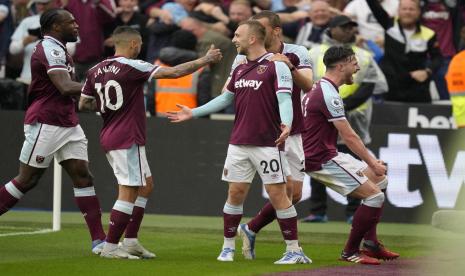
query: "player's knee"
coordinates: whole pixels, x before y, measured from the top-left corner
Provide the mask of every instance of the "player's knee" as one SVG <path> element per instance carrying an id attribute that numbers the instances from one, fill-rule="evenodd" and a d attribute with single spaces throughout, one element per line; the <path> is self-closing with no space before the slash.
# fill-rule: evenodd
<path id="1" fill-rule="evenodd" d="M 367 206 L 376 208 L 380 208 L 382 207 L 385 200 L 385 196 L 384 193 L 380 192 L 379 192 L 366 198 L 362 200 L 362 204 Z"/>
<path id="2" fill-rule="evenodd" d="M 74 187 L 79 188 L 84 188 L 93 186 L 93 177 L 88 170 L 82 170 L 73 178 L 74 180 Z"/>
<path id="3" fill-rule="evenodd" d="M 302 192 L 300 191 L 295 191 L 293 192 L 292 203 L 294 204 L 298 203 L 301 200 L 302 196 Z"/>

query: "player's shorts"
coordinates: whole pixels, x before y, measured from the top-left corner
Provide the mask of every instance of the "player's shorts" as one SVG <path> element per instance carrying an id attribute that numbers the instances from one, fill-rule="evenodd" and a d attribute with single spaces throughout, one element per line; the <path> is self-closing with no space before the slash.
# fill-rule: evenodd
<path id="1" fill-rule="evenodd" d="M 286 183 L 286 175 L 290 174 L 289 168 L 282 152 L 276 147 L 265 147 L 245 145 L 233 145 L 229 144 L 228 150 L 223 172 L 222 180 L 229 182 L 242 183 L 251 183 L 256 172 L 258 172 L 262 180 L 263 184 L 269 184 Z"/>
<path id="2" fill-rule="evenodd" d="M 299 181 L 303 181 L 304 177 L 305 177 L 304 166 L 305 159 L 302 141 L 301 134 L 297 134 L 290 136 L 286 139 L 285 144 L 285 154 L 290 170 L 290 176 L 295 180 Z"/>
<path id="3" fill-rule="evenodd" d="M 322 169 L 318 171 L 309 172 L 310 176 L 318 180 L 341 195 L 346 196 L 352 192 L 364 183 L 368 181 L 368 179 L 363 172 L 366 169 L 367 165 L 349 154 L 338 152 L 337 156 L 322 165 Z"/>
<path id="4" fill-rule="evenodd" d="M 146 155 L 145 146 L 140 146 L 135 144 L 128 149 L 113 150 L 109 151 L 106 155 L 107 159 L 109 162 L 117 179 L 118 184 L 126 186 L 145 186 L 147 177 L 151 176 L 151 172 L 147 160 Z"/>
<path id="5" fill-rule="evenodd" d="M 27 124 L 24 125 L 25 140 L 21 152 L 19 160 L 23 163 L 36 168 L 47 168 L 54 156 L 59 163 L 65 160 L 71 159 L 75 159 L 88 161 L 87 146 L 88 141 L 80 125 L 73 127 L 64 127 L 49 125 L 40 123 L 36 123 L 31 125 Z"/>

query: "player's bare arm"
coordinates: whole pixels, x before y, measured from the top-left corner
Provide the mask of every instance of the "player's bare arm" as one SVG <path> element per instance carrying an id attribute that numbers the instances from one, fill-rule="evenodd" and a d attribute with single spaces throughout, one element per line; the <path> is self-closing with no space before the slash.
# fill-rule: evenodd
<path id="1" fill-rule="evenodd" d="M 213 44 L 205 55 L 205 56 L 190 62 L 188 62 L 172 67 L 165 67 L 161 68 L 154 74 L 153 78 L 157 79 L 161 79 L 178 78 L 192 73 L 204 66 L 209 64 L 218 62 L 222 59 L 222 55 L 220 50 L 214 48 L 214 45 Z"/>
<path id="2" fill-rule="evenodd" d="M 277 146 L 278 146 L 284 143 L 287 138 L 289 137 L 291 130 L 290 126 L 284 125 L 286 124 L 281 124 L 280 129 L 281 127 L 281 133 L 277 140 L 275 142 Z"/>
<path id="3" fill-rule="evenodd" d="M 355 153 L 359 157 L 368 164 L 369 167 L 378 175 L 384 175 L 386 172 L 386 167 L 383 162 L 375 158 L 370 154 L 360 138 L 355 132 L 350 125 L 348 121 L 344 119 L 345 120 L 339 120 L 333 121 L 334 125 L 338 129 L 339 134 L 351 151 Z"/>
<path id="4" fill-rule="evenodd" d="M 69 74 L 66 70 L 53 70 L 48 73 L 48 75 L 50 79 L 62 95 L 71 96 L 81 95 L 81 90 L 83 86 L 82 84 L 74 81 L 73 82 Z"/>
<path id="5" fill-rule="evenodd" d="M 288 57 L 282 54 L 278 53 L 275 53 L 271 59 L 273 61 L 280 61 L 285 63 L 289 68 L 291 72 L 293 81 L 297 86 L 305 92 L 309 91 L 312 87 L 313 83 L 313 74 L 312 69 L 308 68 L 304 68 L 298 69 L 292 64 Z"/>
<path id="6" fill-rule="evenodd" d="M 87 111 L 92 112 L 97 110 L 97 106 L 95 98 L 83 97 L 81 95 L 78 107 L 80 111 Z"/>

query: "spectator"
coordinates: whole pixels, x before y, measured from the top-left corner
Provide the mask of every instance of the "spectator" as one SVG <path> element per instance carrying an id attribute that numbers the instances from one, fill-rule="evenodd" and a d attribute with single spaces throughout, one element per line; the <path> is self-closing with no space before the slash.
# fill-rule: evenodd
<path id="1" fill-rule="evenodd" d="M 299 31 L 298 35 L 295 42 L 296 44 L 305 46 L 306 48 L 311 49 L 313 46 L 321 44 L 323 35 L 331 18 L 330 7 L 327 1 L 321 0 L 313 0 L 311 8 L 308 13 L 308 18 L 311 20 L 305 24 Z"/>
<path id="2" fill-rule="evenodd" d="M 218 31 L 223 34 L 231 37 L 240 22 L 249 19 L 253 14 L 251 5 L 249 1 L 245 0 L 235 0 L 230 4 L 228 15 L 226 15 L 219 4 L 203 2 L 196 7 L 197 11 L 209 16 L 215 20 L 210 27 L 214 30 Z M 190 15 L 198 19 L 205 22 L 201 17 L 194 15 Z"/>
<path id="3" fill-rule="evenodd" d="M 297 36 L 300 25 L 298 21 L 292 22 L 287 22 L 287 20 L 283 20 L 282 28 L 283 36 L 287 38 L 291 41 L 295 41 L 295 40 Z M 297 11 L 298 11 L 298 9 L 297 5 L 299 1 L 300 0 L 283 0 L 284 9 L 277 11 L 278 14 L 291 14 Z"/>
<path id="4" fill-rule="evenodd" d="M 353 0 L 346 6 L 343 12 L 348 16 L 352 18 L 358 25 L 359 33 L 362 39 L 367 40 L 373 41 L 383 48 L 384 42 L 384 29 L 377 21 L 374 17 L 368 5 L 367 4 L 366 0 Z M 380 2 L 382 7 L 387 13 L 391 17 L 397 16 L 399 0 L 381 0 Z"/>
<path id="5" fill-rule="evenodd" d="M 452 110 L 453 114 L 457 127 L 461 128 L 465 128 L 465 69 L 465 50 L 459 53 L 453 57 L 450 63 L 446 76 L 447 83 L 451 101 L 452 105 Z"/>
<path id="6" fill-rule="evenodd" d="M 341 15 L 331 19 L 328 29 L 325 34 L 321 45 L 313 47 L 310 51 L 310 58 L 313 69 L 313 77 L 314 81 L 318 81 L 323 77 L 326 70 L 323 61 L 323 57 L 326 50 L 332 46 L 344 46 L 351 47 L 355 53 L 360 69 L 354 76 L 354 84 L 350 85 L 344 85 L 339 88 L 339 92 L 344 102 L 344 108 L 347 113 L 346 117 L 355 131 L 360 137 L 365 146 L 371 142 L 371 137 L 369 131 L 371 119 L 372 107 L 371 96 L 375 93 L 384 93 L 387 89 L 386 81 L 381 71 L 378 67 L 371 54 L 367 51 L 359 47 L 355 46 L 355 36 L 357 32 L 357 23 L 353 21 L 347 16 Z M 311 184 L 312 188 L 312 194 L 310 199 L 311 205 L 311 214 L 303 221 L 312 222 L 323 221 L 327 220 L 326 213 L 326 186 L 312 178 Z M 347 221 L 351 223 L 352 217 L 360 203 L 357 199 L 348 197 L 348 204 L 346 210 Z M 350 154 L 356 158 L 358 158 L 339 138 L 338 143 L 338 151 Z"/>
<path id="7" fill-rule="evenodd" d="M 10 0 L 0 0 L 0 71 L 2 74 L 0 77 L 4 77 L 5 68 L 4 66 L 10 40 L 10 38 L 14 30 L 13 23 L 13 18 L 11 10 L 11 4 Z"/>
<path id="8" fill-rule="evenodd" d="M 386 77 L 390 89 L 386 95 L 386 100 L 408 102 L 431 102 L 431 97 L 429 89 L 429 85 L 432 75 L 437 71 L 441 64 L 442 58 L 437 43 L 436 34 L 430 29 L 420 24 L 420 6 L 418 0 L 400 0 L 398 14 L 398 19 L 391 18 L 382 7 L 378 0 L 366 0 L 375 18 L 385 30 L 385 57 L 380 61 L 380 66 Z"/>
<path id="9" fill-rule="evenodd" d="M 211 84 L 210 73 L 208 67 L 202 68 L 191 74 L 177 79 L 156 79 L 154 84 L 155 102 L 155 112 L 162 115 L 168 111 L 172 111 L 177 109 L 176 104 L 184 105 L 190 108 L 194 108 L 198 106 L 206 103 L 210 100 Z M 197 38 L 191 32 L 183 30 L 179 30 L 174 32 L 171 38 L 171 46 L 167 47 L 161 49 L 159 59 L 155 62 L 157 65 L 173 67 L 179 64 L 191 61 L 197 59 L 198 55 L 195 48 L 197 44 Z"/>
<path id="10" fill-rule="evenodd" d="M 459 5 L 464 5 L 464 1 L 427 0 L 422 0 L 422 11 L 421 22 L 427 27 L 433 30 L 437 34 L 437 38 L 443 59 L 438 71 L 432 76 L 436 85 L 441 100 L 445 100 L 449 99 L 449 95 L 445 81 L 445 75 L 450 62 L 452 58 L 457 52 L 459 45 L 460 32 L 463 25 L 463 20 Z"/>
<path id="11" fill-rule="evenodd" d="M 114 21 L 116 14 L 115 4 L 113 0 L 95 0 L 91 1 L 85 0 L 61 0 L 64 8 L 73 14 L 79 27 L 79 39 L 76 46 L 76 51 L 74 55 L 75 67 L 76 72 L 75 76 L 77 81 L 82 81 L 85 79 L 88 69 L 95 65 L 103 58 L 104 52 L 104 25 Z"/>
<path id="12" fill-rule="evenodd" d="M 114 52 L 114 44 L 110 35 L 112 34 L 114 29 L 119 26 L 129 26 L 137 30 L 141 34 L 142 40 L 142 47 L 139 55 L 137 59 L 145 60 L 147 49 L 147 42 L 148 38 L 146 24 L 147 26 L 148 17 L 138 11 L 138 0 L 118 0 L 118 6 L 116 9 L 117 16 L 114 22 L 105 28 L 105 32 L 110 37 L 106 39 L 104 43 L 105 47 L 106 56 L 111 56 Z"/>
<path id="13" fill-rule="evenodd" d="M 11 38 L 11 42 L 9 46 L 9 51 L 11 55 L 23 54 L 23 61 L 21 75 L 17 80 L 27 86 L 31 83 L 31 74 L 30 61 L 34 47 L 42 37 L 40 29 L 40 17 L 42 13 L 55 7 L 55 2 L 52 0 L 32 0 L 36 8 L 37 14 L 24 18 L 16 29 Z"/>
<path id="14" fill-rule="evenodd" d="M 213 98 L 220 94 L 225 83 L 229 75 L 231 66 L 237 53 L 235 46 L 228 38 L 214 31 L 207 28 L 205 24 L 193 18 L 189 17 L 181 21 L 180 25 L 182 29 L 192 32 L 197 38 L 198 42 L 197 47 L 197 51 L 199 55 L 204 55 L 212 44 L 214 44 L 216 48 L 220 49 L 223 55 L 223 59 L 219 62 L 211 66 L 212 83 L 211 94 Z"/>

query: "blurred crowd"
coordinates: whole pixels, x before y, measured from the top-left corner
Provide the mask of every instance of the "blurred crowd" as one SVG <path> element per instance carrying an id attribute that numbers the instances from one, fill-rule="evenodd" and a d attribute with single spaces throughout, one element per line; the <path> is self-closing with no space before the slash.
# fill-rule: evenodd
<path id="1" fill-rule="evenodd" d="M 424 102 L 450 99 L 445 77 L 451 58 L 465 48 L 465 0 L 276 0 L 173 0 L 110 0 L 0 0 L 0 109 L 24 109 L 27 103 L 25 94 L 31 77 L 29 60 L 35 45 L 41 38 L 39 20 L 41 12 L 56 7 L 64 7 L 74 15 L 80 27 L 79 41 L 67 47 L 75 62 L 75 75 L 78 81 L 84 81 L 87 70 L 100 61 L 113 54 L 112 32 L 117 26 L 128 25 L 140 31 L 143 39 L 143 48 L 139 57 L 148 62 L 171 66 L 192 60 L 206 53 L 212 43 L 221 50 L 224 58 L 221 62 L 176 81 L 159 80 L 147 85 L 147 111 L 153 114 L 161 113 L 172 107 L 166 102 L 179 100 L 175 97 L 168 100 L 170 92 L 176 91 L 192 107 L 202 104 L 220 94 L 236 55 L 236 49 L 231 40 L 238 23 L 263 10 L 271 10 L 279 14 L 282 24 L 283 41 L 305 46 L 309 50 L 321 45 L 346 44 L 362 48 L 370 52 L 381 70 L 388 85 L 387 93 L 375 96 L 379 101 Z M 343 21 L 334 26 L 329 26 L 330 19 L 344 14 L 352 20 Z M 319 71 L 318 64 L 313 64 L 315 71 Z"/>

